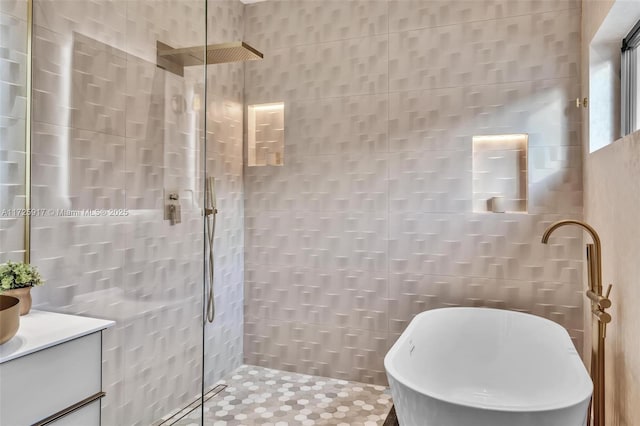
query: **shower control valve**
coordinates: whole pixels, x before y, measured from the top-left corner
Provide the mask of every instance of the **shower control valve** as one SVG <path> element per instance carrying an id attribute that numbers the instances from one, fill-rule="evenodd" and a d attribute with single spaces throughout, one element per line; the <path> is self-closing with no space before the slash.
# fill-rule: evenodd
<path id="1" fill-rule="evenodd" d="M 164 219 L 169 220 L 171 225 L 175 225 L 181 223 L 181 206 L 179 200 L 179 193 L 176 189 L 175 191 L 165 191 L 165 200 Z"/>

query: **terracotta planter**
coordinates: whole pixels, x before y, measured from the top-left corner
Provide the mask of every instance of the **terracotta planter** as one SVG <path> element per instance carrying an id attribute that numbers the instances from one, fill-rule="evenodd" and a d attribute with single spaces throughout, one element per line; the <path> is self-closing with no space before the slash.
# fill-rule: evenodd
<path id="1" fill-rule="evenodd" d="M 15 336 L 18 330 L 20 321 L 19 310 L 19 300 L 15 297 L 0 295 L 0 345 L 8 341 Z"/>
<path id="2" fill-rule="evenodd" d="M 32 304 L 32 299 L 30 291 L 32 287 L 26 287 L 17 289 L 6 290 L 1 293 L 3 295 L 17 297 L 20 301 L 20 316 L 28 314 L 31 308 Z"/>

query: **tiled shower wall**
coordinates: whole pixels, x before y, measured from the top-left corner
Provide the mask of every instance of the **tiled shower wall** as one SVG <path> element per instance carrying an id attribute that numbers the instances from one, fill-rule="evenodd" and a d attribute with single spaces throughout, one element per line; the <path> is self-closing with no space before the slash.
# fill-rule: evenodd
<path id="1" fill-rule="evenodd" d="M 245 100 L 247 104 L 285 102 L 285 140 L 284 167 L 245 167 L 245 361 L 286 370 L 384 384 L 383 356 L 414 315 L 426 309 L 448 306 L 488 306 L 521 310 L 551 318 L 565 326 L 581 349 L 582 329 L 582 238 L 579 232 L 559 231 L 548 247 L 539 242 L 545 227 L 557 219 L 582 217 L 580 111 L 573 106 L 579 93 L 580 5 L 577 1 L 474 0 L 470 1 L 270 1 L 245 6 L 245 39 L 265 54 L 264 61 L 246 63 Z M 528 168 L 528 214 L 472 213 L 472 136 L 525 132 L 529 137 Z"/>
<path id="2" fill-rule="evenodd" d="M 243 363 L 243 344 L 244 320 L 243 316 L 244 284 L 244 200 L 243 177 L 243 104 L 244 68 L 243 63 L 208 65 L 207 106 L 207 175 L 215 175 L 218 210 L 214 251 L 215 255 L 216 318 L 213 324 L 207 324 L 205 331 L 205 388 L 209 387 Z M 217 0 L 208 2 L 208 27 L 207 31 L 208 45 L 242 40 L 244 5 L 238 0 Z"/>
<path id="3" fill-rule="evenodd" d="M 104 376 L 103 425 L 146 425 L 193 400 L 201 392 L 204 349 L 207 386 L 242 362 L 242 309 L 243 251 L 241 106 L 242 68 L 233 65 L 208 68 L 207 113 L 205 117 L 204 67 L 186 68 L 184 78 L 156 68 L 156 40 L 177 47 L 202 46 L 205 42 L 205 2 L 201 0 L 113 0 L 35 0 L 33 200 L 35 208 L 95 208 L 128 209 L 128 216 L 100 217 L 34 217 L 32 259 L 47 280 L 46 285 L 33 291 L 38 308 L 116 320 L 116 326 L 104 334 Z M 205 119 L 207 127 L 206 173 L 217 178 L 219 211 L 216 243 L 217 321 L 205 329 L 206 346 L 202 346 L 203 267 L 204 253 L 202 202 L 205 153 L 202 149 Z M 242 29 L 241 4 L 231 1 L 209 1 L 209 42 L 239 40 Z M 182 210 L 182 223 L 171 227 L 163 218 L 163 191 L 179 190 Z"/>
<path id="4" fill-rule="evenodd" d="M 0 75 L 0 210 L 25 209 L 25 129 L 26 107 L 27 25 L 27 11 L 26 2 L 18 0 L 1 0 L 0 5 Z M 24 218 L 14 212 L 5 211 L 0 213 L 0 263 L 10 260 L 15 261 L 22 261 L 24 256 Z"/>
<path id="5" fill-rule="evenodd" d="M 190 101 L 196 84 L 203 79 L 203 70 L 189 70 L 184 79 L 158 69 L 155 64 L 155 40 L 175 45 L 191 45 L 204 42 L 204 21 L 187 22 L 204 14 L 203 3 L 196 1 L 178 3 L 147 1 L 34 1 L 34 53 L 33 196 L 35 208 L 97 208 L 130 209 L 128 216 L 100 217 L 36 217 L 32 223 L 33 246 L 32 259 L 48 282 L 34 293 L 39 308 L 116 320 L 116 326 L 104 334 L 103 366 L 104 380 L 103 421 L 105 425 L 149 423 L 193 398 L 201 389 L 202 321 L 202 219 L 197 211 L 199 196 L 194 192 L 189 204 L 188 191 L 198 189 L 197 145 L 202 126 L 191 109 L 173 111 L 171 101 Z M 163 189 L 179 189 L 183 198 L 182 224 L 172 227 L 163 220 Z"/>

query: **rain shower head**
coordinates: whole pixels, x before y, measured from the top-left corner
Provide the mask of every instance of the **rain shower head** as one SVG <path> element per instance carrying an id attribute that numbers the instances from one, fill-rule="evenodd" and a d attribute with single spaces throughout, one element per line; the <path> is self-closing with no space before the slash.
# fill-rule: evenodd
<path id="1" fill-rule="evenodd" d="M 159 41 L 157 43 L 157 66 L 180 76 L 184 76 L 184 67 L 203 65 L 216 64 L 263 59 L 263 54 L 243 41 L 219 44 L 214 44 L 206 46 L 199 46 L 175 49 Z"/>
<path id="2" fill-rule="evenodd" d="M 246 43 L 241 41 L 239 42 L 211 45 L 207 46 L 206 52 L 207 56 L 207 64 L 216 64 L 232 62 L 255 60 L 263 59 L 263 54 Z"/>

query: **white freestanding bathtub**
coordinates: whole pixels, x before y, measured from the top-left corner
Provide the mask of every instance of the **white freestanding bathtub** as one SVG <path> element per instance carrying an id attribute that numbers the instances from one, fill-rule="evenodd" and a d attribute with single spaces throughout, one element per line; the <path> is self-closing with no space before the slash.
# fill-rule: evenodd
<path id="1" fill-rule="evenodd" d="M 387 354 L 384 361 L 400 426 L 585 426 L 593 387 L 591 380 L 566 330 L 554 322 L 532 315 L 502 310 L 479 308 L 443 308 L 424 312 L 416 316 Z"/>

